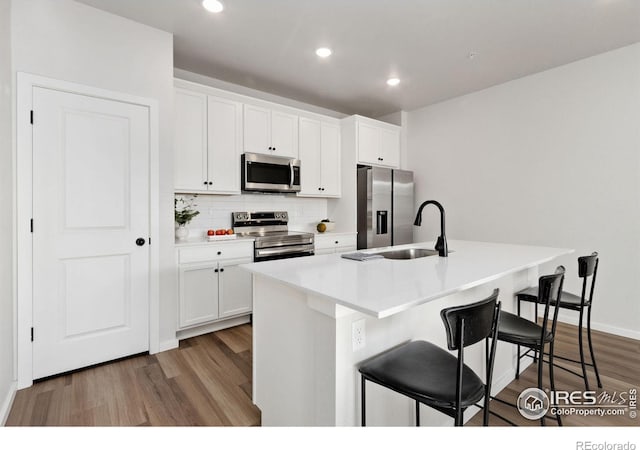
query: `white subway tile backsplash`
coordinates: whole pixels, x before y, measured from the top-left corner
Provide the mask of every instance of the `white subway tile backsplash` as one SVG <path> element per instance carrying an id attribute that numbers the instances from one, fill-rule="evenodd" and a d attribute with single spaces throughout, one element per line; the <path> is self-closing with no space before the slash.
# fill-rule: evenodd
<path id="1" fill-rule="evenodd" d="M 300 231 L 313 231 L 318 222 L 327 217 L 327 199 L 300 198 L 290 194 L 247 194 L 232 196 L 227 196 L 200 194 L 196 196 L 194 201 L 195 207 L 200 213 L 188 226 L 191 238 L 205 234 L 207 229 L 231 228 L 231 213 L 237 211 L 287 211 L 289 215 L 289 229 Z M 192 197 L 189 195 L 176 195 L 176 197 Z"/>

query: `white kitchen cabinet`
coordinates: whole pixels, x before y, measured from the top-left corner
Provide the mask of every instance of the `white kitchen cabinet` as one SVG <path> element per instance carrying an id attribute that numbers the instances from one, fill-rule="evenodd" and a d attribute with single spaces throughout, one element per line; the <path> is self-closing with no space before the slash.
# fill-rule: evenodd
<path id="1" fill-rule="evenodd" d="M 219 278 L 216 272 L 218 264 L 213 262 L 212 264 L 197 264 L 188 266 L 180 267 L 179 272 L 180 299 L 179 318 L 179 327 L 184 328 L 216 320 L 219 316 L 218 307 L 219 297 L 218 292 Z"/>
<path id="2" fill-rule="evenodd" d="M 298 116 L 293 114 L 275 109 L 270 109 L 248 104 L 244 104 L 244 152 L 259 153 L 287 157 L 298 158 Z"/>
<path id="3" fill-rule="evenodd" d="M 242 104 L 234 101 L 178 88 L 175 93 L 174 168 L 175 192 L 235 194 L 240 194 L 240 154 L 242 147 Z"/>
<path id="4" fill-rule="evenodd" d="M 221 261 L 218 266 L 219 268 L 219 318 L 224 318 L 241 314 L 250 313 L 252 310 L 252 277 L 251 273 L 238 267 L 237 264 L 243 264 L 252 262 L 251 257 L 250 259 Z"/>
<path id="5" fill-rule="evenodd" d="M 302 166 L 301 184 L 301 190 L 297 195 L 304 197 L 340 197 L 341 193 L 340 140 L 340 129 L 339 125 L 306 118 L 300 118 L 299 134 L 300 158 Z"/>
<path id="6" fill-rule="evenodd" d="M 398 168 L 400 160 L 400 130 L 397 126 L 370 119 L 361 118 L 357 118 L 355 123 L 357 128 L 357 147 L 358 163 L 368 165 Z"/>
<path id="7" fill-rule="evenodd" d="M 316 255 L 320 255 L 353 251 L 357 250 L 357 233 L 330 233 L 326 234 L 316 234 L 314 241 Z"/>
<path id="8" fill-rule="evenodd" d="M 231 317 L 252 313 L 252 281 L 250 273 L 239 268 L 239 264 L 249 263 L 253 261 L 253 241 L 242 241 L 200 245 L 178 248 L 179 295 L 178 328 L 183 329 L 206 324 Z"/>
<path id="9" fill-rule="evenodd" d="M 175 89 L 174 155 L 174 186 L 176 191 L 196 192 L 208 190 L 207 175 L 207 95 L 182 89 Z"/>

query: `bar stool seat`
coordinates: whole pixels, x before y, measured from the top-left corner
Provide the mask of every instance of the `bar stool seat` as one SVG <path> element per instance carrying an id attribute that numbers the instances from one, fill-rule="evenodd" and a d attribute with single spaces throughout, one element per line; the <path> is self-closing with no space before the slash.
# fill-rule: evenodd
<path id="1" fill-rule="evenodd" d="M 497 325 L 500 312 L 500 304 L 497 300 L 499 292 L 496 288 L 490 296 L 481 301 L 466 305 L 444 308 L 440 313 L 444 324 L 447 337 L 447 347 L 449 351 L 457 350 L 457 356 L 432 343 L 424 341 L 412 341 L 385 351 L 363 362 L 359 368 L 361 379 L 361 425 L 366 426 L 366 382 L 372 382 L 403 395 L 415 401 L 415 425 L 420 427 L 420 404 L 426 405 L 454 418 L 454 426 L 462 426 L 464 422 L 464 411 L 472 405 L 481 406 L 477 403 L 484 398 L 483 424 L 488 426 L 489 412 L 489 401 L 493 366 L 495 359 Z M 485 382 L 464 362 L 464 348 L 485 341 Z"/>
<path id="2" fill-rule="evenodd" d="M 559 307 L 579 311 L 582 307 L 582 298 L 579 296 L 563 290 Z M 516 295 L 520 301 L 525 301 L 535 303 L 537 302 L 538 294 L 538 286 L 533 286 L 516 293 Z M 590 306 L 590 302 L 585 300 L 585 306 Z M 551 303 L 554 307 L 557 303 L 553 301 Z"/>
<path id="3" fill-rule="evenodd" d="M 413 341 L 390 350 L 378 356 L 362 365 L 359 370 L 367 379 L 390 389 L 400 391 L 405 395 L 417 401 L 437 407 L 452 409 L 456 403 L 456 395 L 457 381 L 455 376 L 458 365 L 458 361 L 456 357 L 438 346 L 426 341 Z M 482 399 L 484 395 L 485 385 L 472 369 L 464 365 L 462 378 L 462 400 L 460 406 L 465 408 L 474 404 Z"/>
<path id="4" fill-rule="evenodd" d="M 498 331 L 498 339 L 513 344 L 541 346 L 542 327 L 526 319 L 505 311 L 501 311 L 500 324 Z M 553 342 L 553 333 L 548 329 L 544 336 L 545 343 Z"/>

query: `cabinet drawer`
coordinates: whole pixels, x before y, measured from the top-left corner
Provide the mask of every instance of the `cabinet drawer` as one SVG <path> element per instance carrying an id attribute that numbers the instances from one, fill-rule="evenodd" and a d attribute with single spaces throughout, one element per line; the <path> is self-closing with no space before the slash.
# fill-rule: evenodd
<path id="1" fill-rule="evenodd" d="M 334 249 L 337 247 L 355 247 L 357 244 L 357 235 L 354 233 L 343 233 L 345 234 L 324 235 L 322 236 L 316 235 L 315 240 L 315 250 Z"/>
<path id="2" fill-rule="evenodd" d="M 202 246 L 179 249 L 178 264 L 196 263 L 210 261 L 216 261 L 228 259 L 248 258 L 252 260 L 253 256 L 253 241 L 247 241 L 243 242 L 224 243 L 204 244 Z"/>

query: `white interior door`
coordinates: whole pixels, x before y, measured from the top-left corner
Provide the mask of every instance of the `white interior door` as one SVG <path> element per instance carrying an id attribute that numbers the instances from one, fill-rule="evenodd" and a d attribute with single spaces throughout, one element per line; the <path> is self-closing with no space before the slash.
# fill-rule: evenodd
<path id="1" fill-rule="evenodd" d="M 34 124 L 33 129 L 33 379 L 38 378 L 149 350 L 149 107 L 35 87 L 33 93 Z"/>

